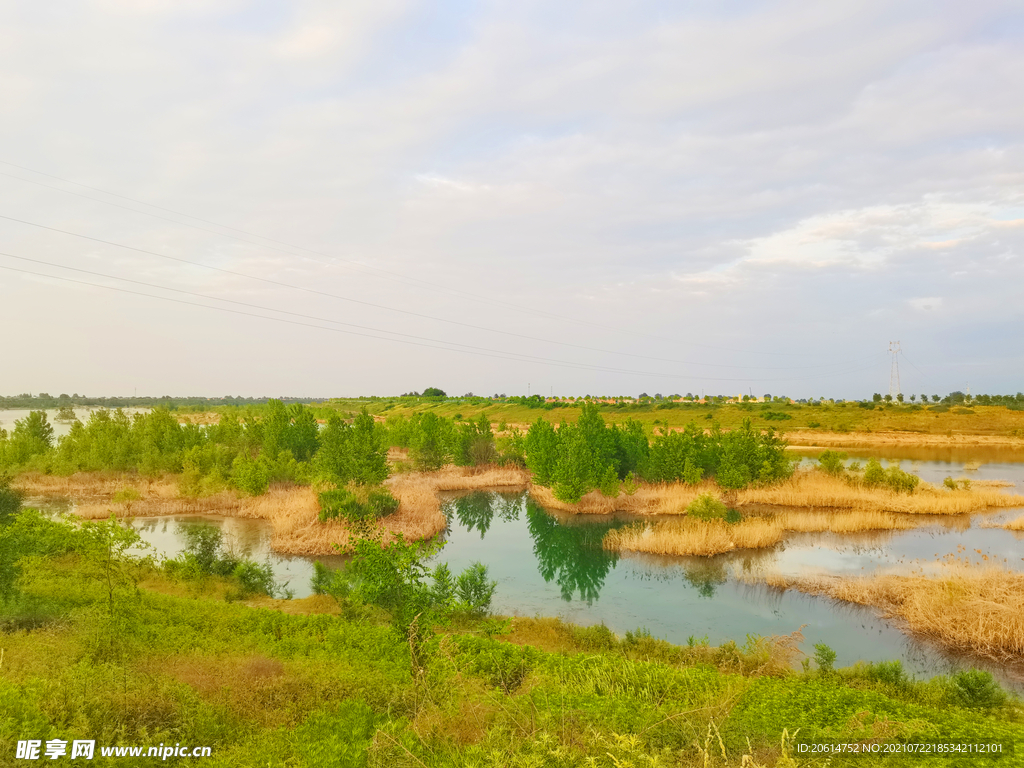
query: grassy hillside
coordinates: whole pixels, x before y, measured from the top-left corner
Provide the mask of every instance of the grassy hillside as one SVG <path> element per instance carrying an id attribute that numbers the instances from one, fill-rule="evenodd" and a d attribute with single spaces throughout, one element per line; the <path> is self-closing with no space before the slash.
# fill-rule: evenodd
<path id="1" fill-rule="evenodd" d="M 940 435 L 988 435 L 1024 438 L 1024 411 L 1011 410 L 1004 406 L 893 405 L 879 404 L 865 408 L 856 403 L 826 403 L 818 405 L 791 403 L 734 403 L 714 404 L 650 402 L 638 404 L 600 404 L 601 413 L 609 423 L 620 423 L 628 419 L 639 420 L 649 427 L 681 427 L 692 421 L 721 424 L 725 428 L 737 427 L 745 418 L 764 428 L 773 427 L 781 431 L 808 430 L 848 432 L 899 431 Z M 440 416 L 474 419 L 484 412 L 493 423 L 528 424 L 540 418 L 556 423 L 564 419 L 574 423 L 581 409 L 573 403 L 554 407 L 532 407 L 517 403 L 481 399 L 375 398 L 371 399 L 337 399 L 316 407 L 319 412 L 355 413 L 365 406 L 375 416 L 404 415 L 430 410 Z"/>

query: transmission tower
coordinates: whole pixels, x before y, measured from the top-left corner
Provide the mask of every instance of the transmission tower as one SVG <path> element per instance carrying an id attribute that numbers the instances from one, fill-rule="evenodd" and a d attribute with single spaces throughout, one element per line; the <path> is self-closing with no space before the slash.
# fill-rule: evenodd
<path id="1" fill-rule="evenodd" d="M 901 392 L 898 364 L 898 356 L 901 351 L 899 341 L 890 341 L 888 350 L 892 357 L 889 390 L 889 394 L 892 399 L 896 399 Z"/>

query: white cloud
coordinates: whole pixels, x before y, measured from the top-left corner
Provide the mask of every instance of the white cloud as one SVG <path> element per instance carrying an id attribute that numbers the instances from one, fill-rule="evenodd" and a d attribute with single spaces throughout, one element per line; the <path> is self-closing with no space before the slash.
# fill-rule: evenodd
<path id="1" fill-rule="evenodd" d="M 546 338 L 599 337 L 601 349 L 730 365 L 760 381 L 772 354 L 810 354 L 807 365 L 872 350 L 897 327 L 918 334 L 915 349 L 939 349 L 951 330 L 976 336 L 967 357 L 1000 340 L 1012 350 L 1024 245 L 1024 105 L 1013 99 L 1024 52 L 1004 30 L 1021 19 L 1013 3 L 856 2 L 683 6 L 653 1 L 630 5 L 523 2 L 461 9 L 405 1 L 338 3 L 311 0 L 277 8 L 246 1 L 128 4 L 111 1 L 90 5 L 58 2 L 51 14 L 30 6 L 0 8 L 0 87 L 9 115 L 0 125 L 0 141 L 12 160 L 317 251 L 271 250 L 0 177 L 0 204 L 12 216 L 415 311 Z M 132 361 L 159 389 L 190 390 L 201 381 L 224 391 L 306 388 L 309 379 L 282 368 L 237 378 L 253 355 L 315 358 L 327 343 L 342 358 L 374 361 L 314 380 L 316 391 L 408 391 L 432 376 L 457 390 L 514 391 L 513 382 L 550 377 L 570 391 L 651 389 L 643 378 L 490 362 L 410 348 L 382 348 L 354 339 L 262 325 L 223 318 L 228 350 L 218 334 L 196 339 L 198 357 L 216 365 L 209 373 L 169 372 L 157 352 Z M 0 249 L 101 265 L 177 285 L 263 300 L 340 319 L 548 357 L 646 370 L 643 360 L 589 353 L 338 302 L 0 221 Z M 0 321 L 13 323 L 42 304 L 101 339 L 118 297 L 105 297 L 105 313 L 59 289 L 3 276 Z M 77 374 L 106 392 L 125 373 L 84 359 L 74 366 L 35 357 L 19 377 Z M 118 328 L 143 349 L 152 333 L 169 337 L 194 321 L 186 309 L 153 305 L 147 329 Z M 992 388 L 1015 377 L 1015 367 L 991 365 Z M 872 372 L 841 381 L 856 396 Z M 59 388 L 20 377 L 12 389 Z M 684 378 L 710 371 L 664 365 Z"/>

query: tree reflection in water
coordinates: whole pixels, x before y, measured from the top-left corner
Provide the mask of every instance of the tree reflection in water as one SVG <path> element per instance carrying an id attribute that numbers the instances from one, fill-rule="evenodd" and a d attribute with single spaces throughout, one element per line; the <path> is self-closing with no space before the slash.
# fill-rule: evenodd
<path id="1" fill-rule="evenodd" d="M 710 560 L 706 562 L 700 562 L 689 565 L 683 567 L 684 579 L 691 585 L 696 588 L 702 598 L 713 598 L 717 587 L 725 583 L 728 578 L 725 562 Z"/>
<path id="2" fill-rule="evenodd" d="M 482 540 L 489 529 L 496 514 L 503 522 L 511 522 L 518 519 L 526 493 L 475 492 L 450 501 L 445 504 L 444 513 L 450 518 L 453 514 L 460 524 L 470 531 L 479 531 Z"/>
<path id="3" fill-rule="evenodd" d="M 590 605 L 597 598 L 608 574 L 618 560 L 617 554 L 603 549 L 602 540 L 606 532 L 619 524 L 613 523 L 583 523 L 576 525 L 567 525 L 560 523 L 532 502 L 528 502 L 526 511 L 529 531 L 534 541 L 534 550 L 542 577 L 548 582 L 554 581 L 560 586 L 562 599 L 570 602 L 576 593 Z"/>

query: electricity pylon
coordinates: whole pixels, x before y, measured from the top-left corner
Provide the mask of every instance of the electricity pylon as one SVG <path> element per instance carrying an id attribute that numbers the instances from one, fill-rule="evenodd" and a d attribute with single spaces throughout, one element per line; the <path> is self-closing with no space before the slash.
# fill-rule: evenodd
<path id="1" fill-rule="evenodd" d="M 892 399 L 896 399 L 901 392 L 900 380 L 898 366 L 898 356 L 901 350 L 899 341 L 889 342 L 889 352 L 892 356 L 889 390 L 889 394 Z"/>

